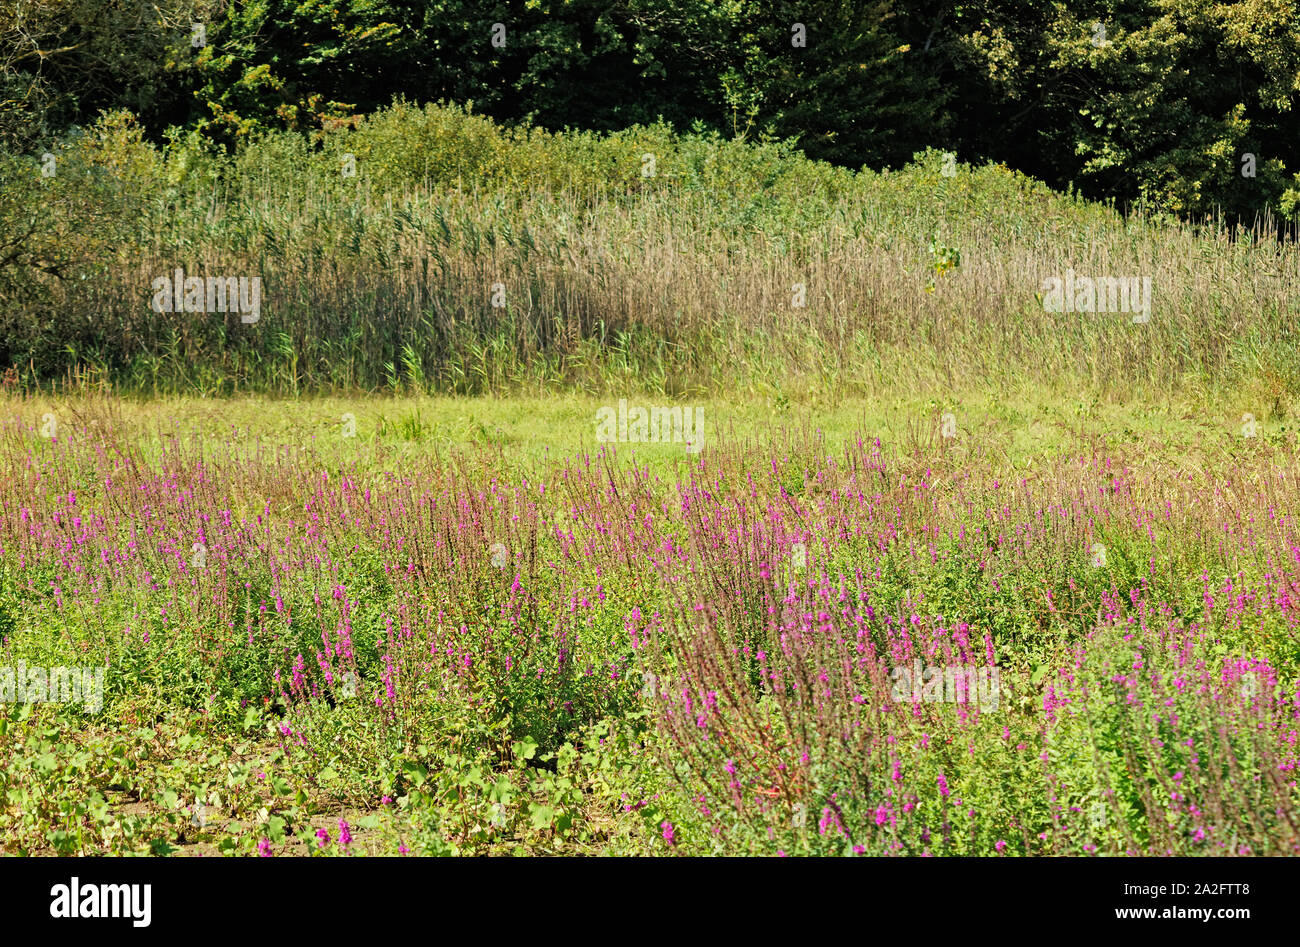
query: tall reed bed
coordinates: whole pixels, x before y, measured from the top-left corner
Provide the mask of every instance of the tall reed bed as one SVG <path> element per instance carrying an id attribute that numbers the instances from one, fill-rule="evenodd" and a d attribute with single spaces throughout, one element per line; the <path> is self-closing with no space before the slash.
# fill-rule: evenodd
<path id="1" fill-rule="evenodd" d="M 629 382 L 664 395 L 779 385 L 871 394 L 899 381 L 933 388 L 1026 380 L 1138 398 L 1156 392 L 1246 389 L 1278 415 L 1286 413 L 1298 379 L 1292 344 L 1299 273 L 1295 247 L 1269 237 L 1116 212 L 1056 193 L 1001 166 L 960 167 L 948 178 L 940 153 L 929 151 L 902 171 L 850 173 L 807 161 L 784 146 L 675 135 L 658 126 L 602 137 L 502 129 L 455 108 L 398 105 L 347 128 L 307 138 L 286 135 L 258 139 L 227 158 L 182 141 L 158 152 L 123 132 L 83 144 L 133 193 L 130 234 L 98 249 L 77 279 L 38 278 L 44 292 L 7 305 L 8 357 L 27 383 L 47 382 L 75 365 L 94 368 L 125 388 L 143 391 L 409 390 L 472 393 L 518 390 L 625 390 Z M 261 275 L 266 298 L 260 321 L 246 325 L 233 313 L 154 313 L 151 281 L 178 268 L 188 275 Z M 1071 270 L 1086 277 L 1147 277 L 1152 287 L 1151 321 L 1135 324 L 1127 313 L 1046 312 L 1043 281 Z"/>

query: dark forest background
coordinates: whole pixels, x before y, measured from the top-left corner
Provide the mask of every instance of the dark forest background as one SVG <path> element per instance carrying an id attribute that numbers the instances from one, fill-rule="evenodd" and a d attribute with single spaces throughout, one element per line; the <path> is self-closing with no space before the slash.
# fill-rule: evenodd
<path id="1" fill-rule="evenodd" d="M 1300 164 L 1300 22 L 1295 3 L 1280 0 L 1045 3 L 1025 0 L 837 2 L 833 0 L 510 0 L 252 0 L 245 2 L 105 0 L 5 0 L 0 5 L 0 146 L 11 153 L 36 153 L 105 110 L 131 111 L 152 140 L 191 132 L 229 148 L 266 130 L 310 130 L 405 99 L 411 102 L 455 101 L 502 122 L 611 131 L 662 120 L 680 131 L 711 130 L 730 136 L 795 138 L 806 155 L 852 168 L 899 167 L 925 147 L 953 150 L 963 162 L 999 161 L 1057 187 L 1179 214 L 1295 215 Z"/>

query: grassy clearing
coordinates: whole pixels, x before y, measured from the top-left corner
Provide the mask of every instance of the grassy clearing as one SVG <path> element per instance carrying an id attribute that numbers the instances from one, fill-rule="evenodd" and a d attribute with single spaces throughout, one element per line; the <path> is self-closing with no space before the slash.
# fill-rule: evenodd
<path id="1" fill-rule="evenodd" d="M 1058 454 L 1085 439 L 1111 448 L 1141 442 L 1143 453 L 1174 462 L 1241 439 L 1244 413 L 1257 417 L 1256 438 L 1280 444 L 1294 444 L 1297 427 L 1290 415 L 1272 415 L 1245 394 L 1213 401 L 1167 397 L 1157 401 L 1124 402 L 1073 391 L 1052 391 L 1025 383 L 993 391 L 903 390 L 869 399 L 810 389 L 784 391 L 769 385 L 765 393 L 744 392 L 730 398 L 704 397 L 680 401 L 703 410 L 710 439 L 768 440 L 791 428 L 816 430 L 834 447 L 865 432 L 893 443 L 934 446 L 940 442 L 943 414 L 952 412 L 962 441 L 980 446 L 993 461 L 1018 466 Z M 320 396 L 295 398 L 266 396 L 125 398 L 72 389 L 63 394 L 0 397 L 0 414 L 39 430 L 47 415 L 66 422 L 95 421 L 153 437 L 165 434 L 213 439 L 253 437 L 312 450 L 333 461 L 354 458 L 360 448 L 382 448 L 403 456 L 443 455 L 458 447 L 476 445 L 500 452 L 502 462 L 523 466 L 596 448 L 596 413 L 624 398 L 635 404 L 666 404 L 636 393 L 553 396 Z M 690 459 L 679 446 L 647 443 L 627 445 L 623 453 L 669 469 Z"/>

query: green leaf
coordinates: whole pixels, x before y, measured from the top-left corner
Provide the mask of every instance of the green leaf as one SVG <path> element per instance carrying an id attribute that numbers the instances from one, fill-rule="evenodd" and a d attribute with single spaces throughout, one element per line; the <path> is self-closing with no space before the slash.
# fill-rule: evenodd
<path id="1" fill-rule="evenodd" d="M 426 767 L 418 763 L 407 761 L 402 764 L 403 771 L 407 773 L 414 785 L 418 787 L 423 785 L 427 778 L 428 772 Z"/>
<path id="2" fill-rule="evenodd" d="M 529 760 L 533 759 L 539 746 L 532 736 L 526 736 L 523 740 L 514 743 L 513 750 L 515 757 L 520 760 Z"/>

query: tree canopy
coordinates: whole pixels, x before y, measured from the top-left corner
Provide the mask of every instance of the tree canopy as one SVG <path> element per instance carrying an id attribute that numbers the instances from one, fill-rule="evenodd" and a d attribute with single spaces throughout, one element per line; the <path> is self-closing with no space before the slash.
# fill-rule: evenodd
<path id="1" fill-rule="evenodd" d="M 1300 140 L 1293 110 L 1300 92 L 1300 18 L 1293 0 L 1126 0 L 1048 5 L 1034 0 L 914 0 L 612 0 L 3 0 L 0 4 L 0 145 L 26 153 L 108 109 L 129 109 L 154 138 L 175 125 L 230 145 L 266 129 L 314 129 L 321 123 L 385 106 L 395 99 L 461 102 L 501 121 L 608 131 L 656 121 L 756 137 L 794 138 L 808 155 L 852 168 L 898 166 L 927 146 L 952 150 L 964 161 L 993 160 L 1096 197 L 1146 202 L 1177 214 L 1295 212 L 1300 197 Z"/>

